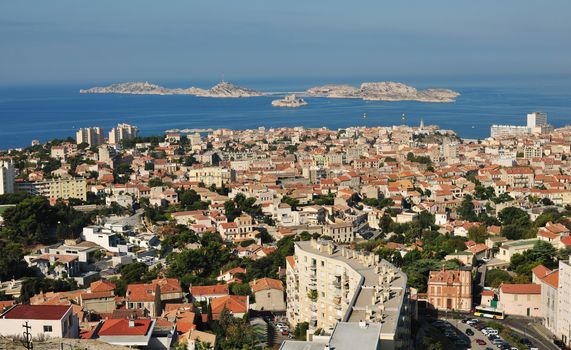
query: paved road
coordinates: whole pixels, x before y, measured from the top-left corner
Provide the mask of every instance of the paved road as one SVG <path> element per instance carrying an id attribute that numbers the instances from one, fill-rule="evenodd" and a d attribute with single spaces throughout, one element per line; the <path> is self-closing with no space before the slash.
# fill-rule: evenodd
<path id="1" fill-rule="evenodd" d="M 559 348 L 551 341 L 546 340 L 544 336 L 539 333 L 533 326 L 533 323 L 529 319 L 509 317 L 504 320 L 500 322 L 508 326 L 517 333 L 521 335 L 530 339 L 539 349 L 554 350 L 559 350 Z"/>

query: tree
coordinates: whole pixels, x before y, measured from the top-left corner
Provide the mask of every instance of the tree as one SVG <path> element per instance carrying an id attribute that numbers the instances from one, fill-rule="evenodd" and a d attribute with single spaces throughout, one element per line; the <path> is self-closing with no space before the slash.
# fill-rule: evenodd
<path id="1" fill-rule="evenodd" d="M 473 203 L 473 199 L 470 195 L 466 195 L 458 208 L 457 207 L 457 212 L 459 216 L 462 220 L 472 221 L 476 221 L 477 220 L 477 216 L 475 212 L 475 208 Z"/>
<path id="2" fill-rule="evenodd" d="M 506 271 L 498 269 L 493 269 L 486 272 L 485 285 L 488 286 L 495 288 L 499 287 L 502 283 L 511 283 L 512 281 L 512 276 Z"/>
<path id="3" fill-rule="evenodd" d="M 130 264 L 125 265 L 121 270 L 121 279 L 126 282 L 126 284 L 136 283 L 139 282 L 143 282 L 145 278 L 149 271 L 148 267 L 145 263 L 139 262 L 135 262 Z"/>
<path id="4" fill-rule="evenodd" d="M 294 331 L 294 335 L 295 339 L 300 340 L 306 340 L 306 335 L 307 331 L 309 328 L 309 323 L 307 322 L 300 322 L 298 323 L 297 323 L 295 328 Z"/>
<path id="5" fill-rule="evenodd" d="M 488 237 L 487 228 L 482 225 L 477 227 L 475 226 L 471 227 L 468 231 L 468 239 L 475 241 L 477 243 L 484 243 L 485 241 Z"/>
<path id="6" fill-rule="evenodd" d="M 244 296 L 251 295 L 252 293 L 251 289 L 248 283 L 231 283 L 230 286 L 230 290 L 231 294 Z"/>
<path id="7" fill-rule="evenodd" d="M 513 207 L 508 207 L 503 209 L 502 209 L 498 215 L 499 219 L 503 225 L 511 225 L 513 224 L 526 227 L 530 225 L 529 215 L 523 210 L 519 208 Z"/>

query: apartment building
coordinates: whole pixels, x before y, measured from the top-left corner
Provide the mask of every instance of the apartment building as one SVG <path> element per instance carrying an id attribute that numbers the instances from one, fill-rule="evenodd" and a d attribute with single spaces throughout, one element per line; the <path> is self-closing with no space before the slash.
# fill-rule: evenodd
<path id="1" fill-rule="evenodd" d="M 469 311 L 472 306 L 472 279 L 470 270 L 442 270 L 438 271 L 431 271 L 429 275 L 428 286 L 428 304 L 435 309 L 442 310 L 446 310 Z"/>
<path id="2" fill-rule="evenodd" d="M 557 311 L 557 330 L 556 337 L 562 341 L 568 346 L 571 346 L 571 262 L 568 260 L 559 260 L 559 274 L 557 304 L 558 304 Z"/>
<path id="3" fill-rule="evenodd" d="M 101 145 L 104 141 L 103 129 L 99 127 L 89 127 L 87 128 L 80 128 L 76 133 L 76 143 L 78 144 L 85 143 L 89 144 L 90 147 L 95 146 Z"/>
<path id="4" fill-rule="evenodd" d="M 356 236 L 356 232 L 354 230 L 352 222 L 337 222 L 339 223 L 328 224 L 323 227 L 323 235 L 331 237 L 335 242 L 344 243 L 349 243 L 353 242 Z"/>
<path id="5" fill-rule="evenodd" d="M 410 349 L 410 306 L 406 275 L 393 265 L 368 252 L 359 252 L 335 244 L 329 240 L 295 241 L 295 255 L 287 258 L 286 279 L 288 295 L 287 300 L 287 319 L 294 327 L 297 323 L 309 321 L 309 334 L 320 328 L 327 334 L 331 334 L 339 322 L 357 323 L 362 322 L 381 323 L 380 341 L 383 349 Z"/>
<path id="6" fill-rule="evenodd" d="M 218 167 L 204 167 L 202 168 L 193 168 L 188 170 L 187 175 L 190 181 L 200 182 L 204 183 L 208 187 L 214 185 L 220 188 L 223 184 L 227 184 L 236 180 L 236 172 L 231 169 L 222 168 Z"/>
<path id="7" fill-rule="evenodd" d="M 500 170 L 501 176 L 501 180 L 506 183 L 509 187 L 518 188 L 532 188 L 534 184 L 534 174 L 533 169 L 526 167 L 514 167 L 512 168 L 504 168 Z"/>
<path id="8" fill-rule="evenodd" d="M 14 193 L 14 187 L 15 171 L 14 164 L 10 161 L 0 160 L 0 195 L 8 193 Z"/>
<path id="9" fill-rule="evenodd" d="M 35 182 L 29 182 L 17 183 L 17 191 L 27 192 L 34 195 L 40 195 L 52 199 L 61 199 L 66 200 L 72 198 L 79 199 L 85 201 L 87 198 L 87 183 L 85 178 L 72 178 L 68 179 L 52 179 Z"/>
<path id="10" fill-rule="evenodd" d="M 135 126 L 123 123 L 116 127 L 111 129 L 109 133 L 109 141 L 108 139 L 109 144 L 120 144 L 122 140 L 126 139 L 130 139 L 134 138 L 138 136 L 138 128 Z"/>

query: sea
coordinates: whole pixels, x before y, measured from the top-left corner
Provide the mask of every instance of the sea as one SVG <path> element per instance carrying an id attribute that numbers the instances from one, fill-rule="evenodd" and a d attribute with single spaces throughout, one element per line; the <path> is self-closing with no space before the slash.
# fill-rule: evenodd
<path id="1" fill-rule="evenodd" d="M 418 125 L 422 119 L 425 125 L 438 125 L 441 129 L 454 130 L 462 138 L 479 139 L 488 138 L 491 124 L 506 124 L 525 125 L 527 112 L 546 111 L 549 123 L 558 128 L 571 123 L 571 75 L 553 75 L 552 76 L 464 77 L 388 79 L 381 77 L 374 79 L 352 78 L 322 79 L 280 79 L 238 80 L 231 83 L 267 92 L 295 92 L 326 83 L 347 83 L 357 86 L 363 81 L 400 81 L 420 89 L 433 87 L 453 89 L 461 93 L 455 103 L 426 103 L 410 101 L 390 102 L 347 99 L 305 98 L 309 105 L 296 108 L 271 107 L 271 101 L 279 96 L 270 96 L 229 99 L 183 96 L 80 94 L 78 89 L 106 85 L 113 82 L 62 85 L 12 86 L 0 85 L 0 150 L 29 146 L 36 138 L 42 142 L 58 138 L 75 137 L 76 130 L 81 127 L 100 126 L 107 131 L 119 123 L 128 123 L 138 126 L 141 135 L 159 135 L 170 129 L 190 129 L 221 128 L 237 129 L 305 126 L 309 128 L 326 127 L 333 129 L 363 125 L 363 114 L 367 113 L 366 126 Z M 186 82 L 178 81 L 152 82 L 168 87 L 211 87 L 217 81 Z"/>

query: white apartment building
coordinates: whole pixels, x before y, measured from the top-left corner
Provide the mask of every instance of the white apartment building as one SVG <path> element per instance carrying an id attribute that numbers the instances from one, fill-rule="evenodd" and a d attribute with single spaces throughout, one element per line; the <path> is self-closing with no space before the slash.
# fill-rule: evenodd
<path id="1" fill-rule="evenodd" d="M 83 228 L 83 230 L 81 234 L 81 238 L 86 241 L 95 243 L 96 244 L 110 252 L 119 253 L 128 253 L 128 245 L 124 241 L 120 233 L 110 228 L 105 228 L 98 226 L 88 226 Z"/>
<path id="2" fill-rule="evenodd" d="M 14 164 L 10 161 L 0 160 L 0 194 L 14 193 L 14 187 L 15 171 Z"/>
<path id="3" fill-rule="evenodd" d="M 559 278 L 557 302 L 557 332 L 555 333 L 556 337 L 564 342 L 566 346 L 571 346 L 571 265 L 570 261 L 559 260 Z"/>
<path id="4" fill-rule="evenodd" d="M 547 114 L 543 112 L 533 112 L 528 114 L 527 115 L 527 126 L 529 129 L 533 129 L 537 127 L 543 127 L 548 125 L 547 120 Z"/>
<path id="5" fill-rule="evenodd" d="M 130 139 L 134 138 L 138 136 L 138 127 L 124 123 L 123 123 L 112 129 L 109 133 L 109 138 L 108 140 L 109 144 L 120 144 L 122 140 L 126 139 Z"/>
<path id="6" fill-rule="evenodd" d="M 76 143 L 78 144 L 85 143 L 89 144 L 90 147 L 94 146 L 98 146 L 104 142 L 103 129 L 99 127 L 89 127 L 87 128 L 80 128 L 76 133 Z"/>
<path id="7" fill-rule="evenodd" d="M 336 245 L 330 240 L 295 241 L 295 253 L 293 257 L 287 257 L 286 272 L 287 294 L 287 319 L 293 326 L 301 322 L 309 322 L 309 334 L 320 328 L 327 334 L 331 334 L 339 322 L 357 323 L 362 322 L 381 324 L 380 341 L 383 349 L 410 349 L 410 313 L 409 294 L 406 275 L 400 270 L 384 260 L 380 261 L 377 255 L 366 252 L 360 252 Z"/>
<path id="8" fill-rule="evenodd" d="M 530 134 L 530 130 L 527 126 L 509 125 L 497 125 L 495 124 L 491 126 L 490 132 L 490 136 L 493 138 L 508 136 L 515 136 L 526 135 Z"/>

